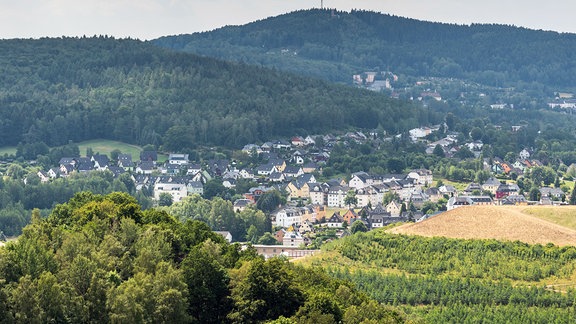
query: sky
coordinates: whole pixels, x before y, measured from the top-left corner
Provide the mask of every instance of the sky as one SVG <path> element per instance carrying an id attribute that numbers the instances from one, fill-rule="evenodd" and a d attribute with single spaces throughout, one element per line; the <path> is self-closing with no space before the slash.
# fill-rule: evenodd
<path id="1" fill-rule="evenodd" d="M 183 34 L 212 30 L 227 25 L 239 25 L 301 9 L 319 8 L 322 0 L 126 0 L 0 0 L 0 39 L 106 35 L 122 38 L 128 37 L 144 40 L 154 39 L 163 36 Z M 576 33 L 576 1 L 568 0 L 434 0 L 323 0 L 323 7 L 346 11 L 354 9 L 369 10 L 422 20 L 460 24 L 481 23 L 495 23 L 562 32 Z"/>

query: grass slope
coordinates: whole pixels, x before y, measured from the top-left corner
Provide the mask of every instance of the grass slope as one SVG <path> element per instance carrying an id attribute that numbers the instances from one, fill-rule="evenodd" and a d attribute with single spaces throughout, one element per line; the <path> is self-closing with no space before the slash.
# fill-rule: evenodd
<path id="1" fill-rule="evenodd" d="M 84 156 L 87 148 L 91 148 L 94 153 L 98 153 L 103 154 L 110 156 L 110 153 L 116 149 L 120 151 L 125 154 L 131 154 L 134 161 L 135 160 L 139 159 L 139 156 L 142 149 L 140 146 L 133 145 L 117 141 L 101 139 L 85 141 L 78 143 L 79 150 L 81 155 Z"/>
<path id="2" fill-rule="evenodd" d="M 576 245 L 576 222 L 574 218 L 576 211 L 576 207 L 524 207 L 480 206 L 471 206 L 454 209 L 419 223 L 407 224 L 388 230 L 392 233 L 415 235 L 430 237 L 439 236 L 452 238 L 479 239 L 516 240 L 532 244 L 538 243 L 543 244 L 552 243 L 559 246 Z"/>

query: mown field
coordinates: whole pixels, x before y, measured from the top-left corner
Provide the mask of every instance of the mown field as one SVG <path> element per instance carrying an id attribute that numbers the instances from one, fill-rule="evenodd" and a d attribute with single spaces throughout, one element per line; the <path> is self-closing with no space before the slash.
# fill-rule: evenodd
<path id="1" fill-rule="evenodd" d="M 391 233 L 417 235 L 431 237 L 440 236 L 452 238 L 477 239 L 493 239 L 514 241 L 516 240 L 532 244 L 544 244 L 551 243 L 562 246 L 569 245 L 576 245 L 576 206 L 562 206 L 558 207 L 548 206 L 468 206 L 454 209 L 419 223 L 406 224 L 389 230 Z"/>
<path id="2" fill-rule="evenodd" d="M 88 148 L 91 148 L 94 153 L 98 153 L 103 154 L 110 156 L 110 153 L 115 150 L 118 150 L 125 154 L 131 154 L 134 162 L 135 161 L 139 160 L 140 152 L 142 151 L 142 147 L 118 141 L 102 139 L 98 139 L 96 140 L 84 141 L 77 144 L 79 148 L 81 156 L 85 156 Z M 15 155 L 17 148 L 15 147 L 0 147 L 0 155 L 8 154 L 9 155 Z M 167 160 L 167 155 L 158 153 L 158 158 L 159 162 L 163 162 Z"/>
<path id="3" fill-rule="evenodd" d="M 118 150 L 126 154 L 132 154 L 133 160 L 137 160 L 142 149 L 141 147 L 117 141 L 100 139 L 98 140 L 93 140 L 77 143 L 80 150 L 80 153 L 83 157 L 86 153 L 87 148 L 91 148 L 94 153 L 106 154 L 106 155 L 110 156 L 111 151 Z"/>

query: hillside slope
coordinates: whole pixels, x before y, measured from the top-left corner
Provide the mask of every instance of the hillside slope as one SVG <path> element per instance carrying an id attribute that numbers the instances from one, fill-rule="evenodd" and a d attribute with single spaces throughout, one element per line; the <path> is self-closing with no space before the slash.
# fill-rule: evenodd
<path id="1" fill-rule="evenodd" d="M 516 240 L 532 244 L 538 243 L 542 244 L 553 243 L 560 246 L 571 245 L 576 245 L 576 231 L 531 215 L 525 212 L 525 207 L 477 206 L 468 206 L 452 210 L 418 223 L 407 224 L 391 229 L 390 233 L 417 235 L 430 237 L 439 236 L 452 238 L 475 239 L 493 239 L 514 241 Z M 572 210 L 576 216 L 576 209 Z"/>
<path id="2" fill-rule="evenodd" d="M 265 19 L 241 26 L 228 26 L 209 32 L 163 37 L 151 42 L 163 47 L 231 60 L 269 66 L 335 81 L 350 83 L 352 74 L 367 71 L 379 70 L 414 76 L 433 76 L 469 79 L 482 83 L 499 86 L 527 86 L 521 83 L 535 83 L 558 86 L 573 86 L 576 82 L 576 66 L 572 63 L 576 57 L 576 35 L 534 30 L 501 25 L 474 24 L 469 26 L 428 22 L 365 11 L 344 12 L 318 9 L 298 11 Z"/>
<path id="3" fill-rule="evenodd" d="M 148 43 L 129 39 L 119 40 L 107 37 L 25 40 L 0 40 L 0 121 L 0 147 L 42 141 L 51 146 L 102 138 L 116 140 L 134 144 L 163 144 L 166 150 L 180 150 L 193 148 L 197 145 L 221 145 L 231 147 L 240 147 L 251 142 L 269 140 L 279 137 L 329 132 L 354 127 L 372 129 L 379 126 L 392 133 L 418 126 L 419 110 L 409 104 L 404 104 L 380 94 L 344 87 L 268 69 L 227 62 L 186 53 L 177 53 L 161 49 Z"/>

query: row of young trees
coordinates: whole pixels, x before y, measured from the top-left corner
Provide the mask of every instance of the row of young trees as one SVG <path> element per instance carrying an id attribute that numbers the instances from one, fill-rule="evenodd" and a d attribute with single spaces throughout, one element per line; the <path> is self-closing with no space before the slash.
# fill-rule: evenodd
<path id="1" fill-rule="evenodd" d="M 325 245 L 324 249 L 335 252 L 320 263 L 333 277 L 353 281 L 360 290 L 382 303 L 404 307 L 407 311 L 419 314 L 427 321 L 469 323 L 488 321 L 521 323 L 535 321 L 567 323 L 576 316 L 573 308 L 576 292 L 571 285 L 561 286 L 562 293 L 555 286 L 547 287 L 544 282 L 551 278 L 570 280 L 576 268 L 576 248 L 571 246 L 559 247 L 552 245 L 531 245 L 519 242 L 502 242 L 494 240 L 470 240 L 435 238 L 388 234 L 383 231 L 378 230 L 365 233 L 359 233 Z"/>

